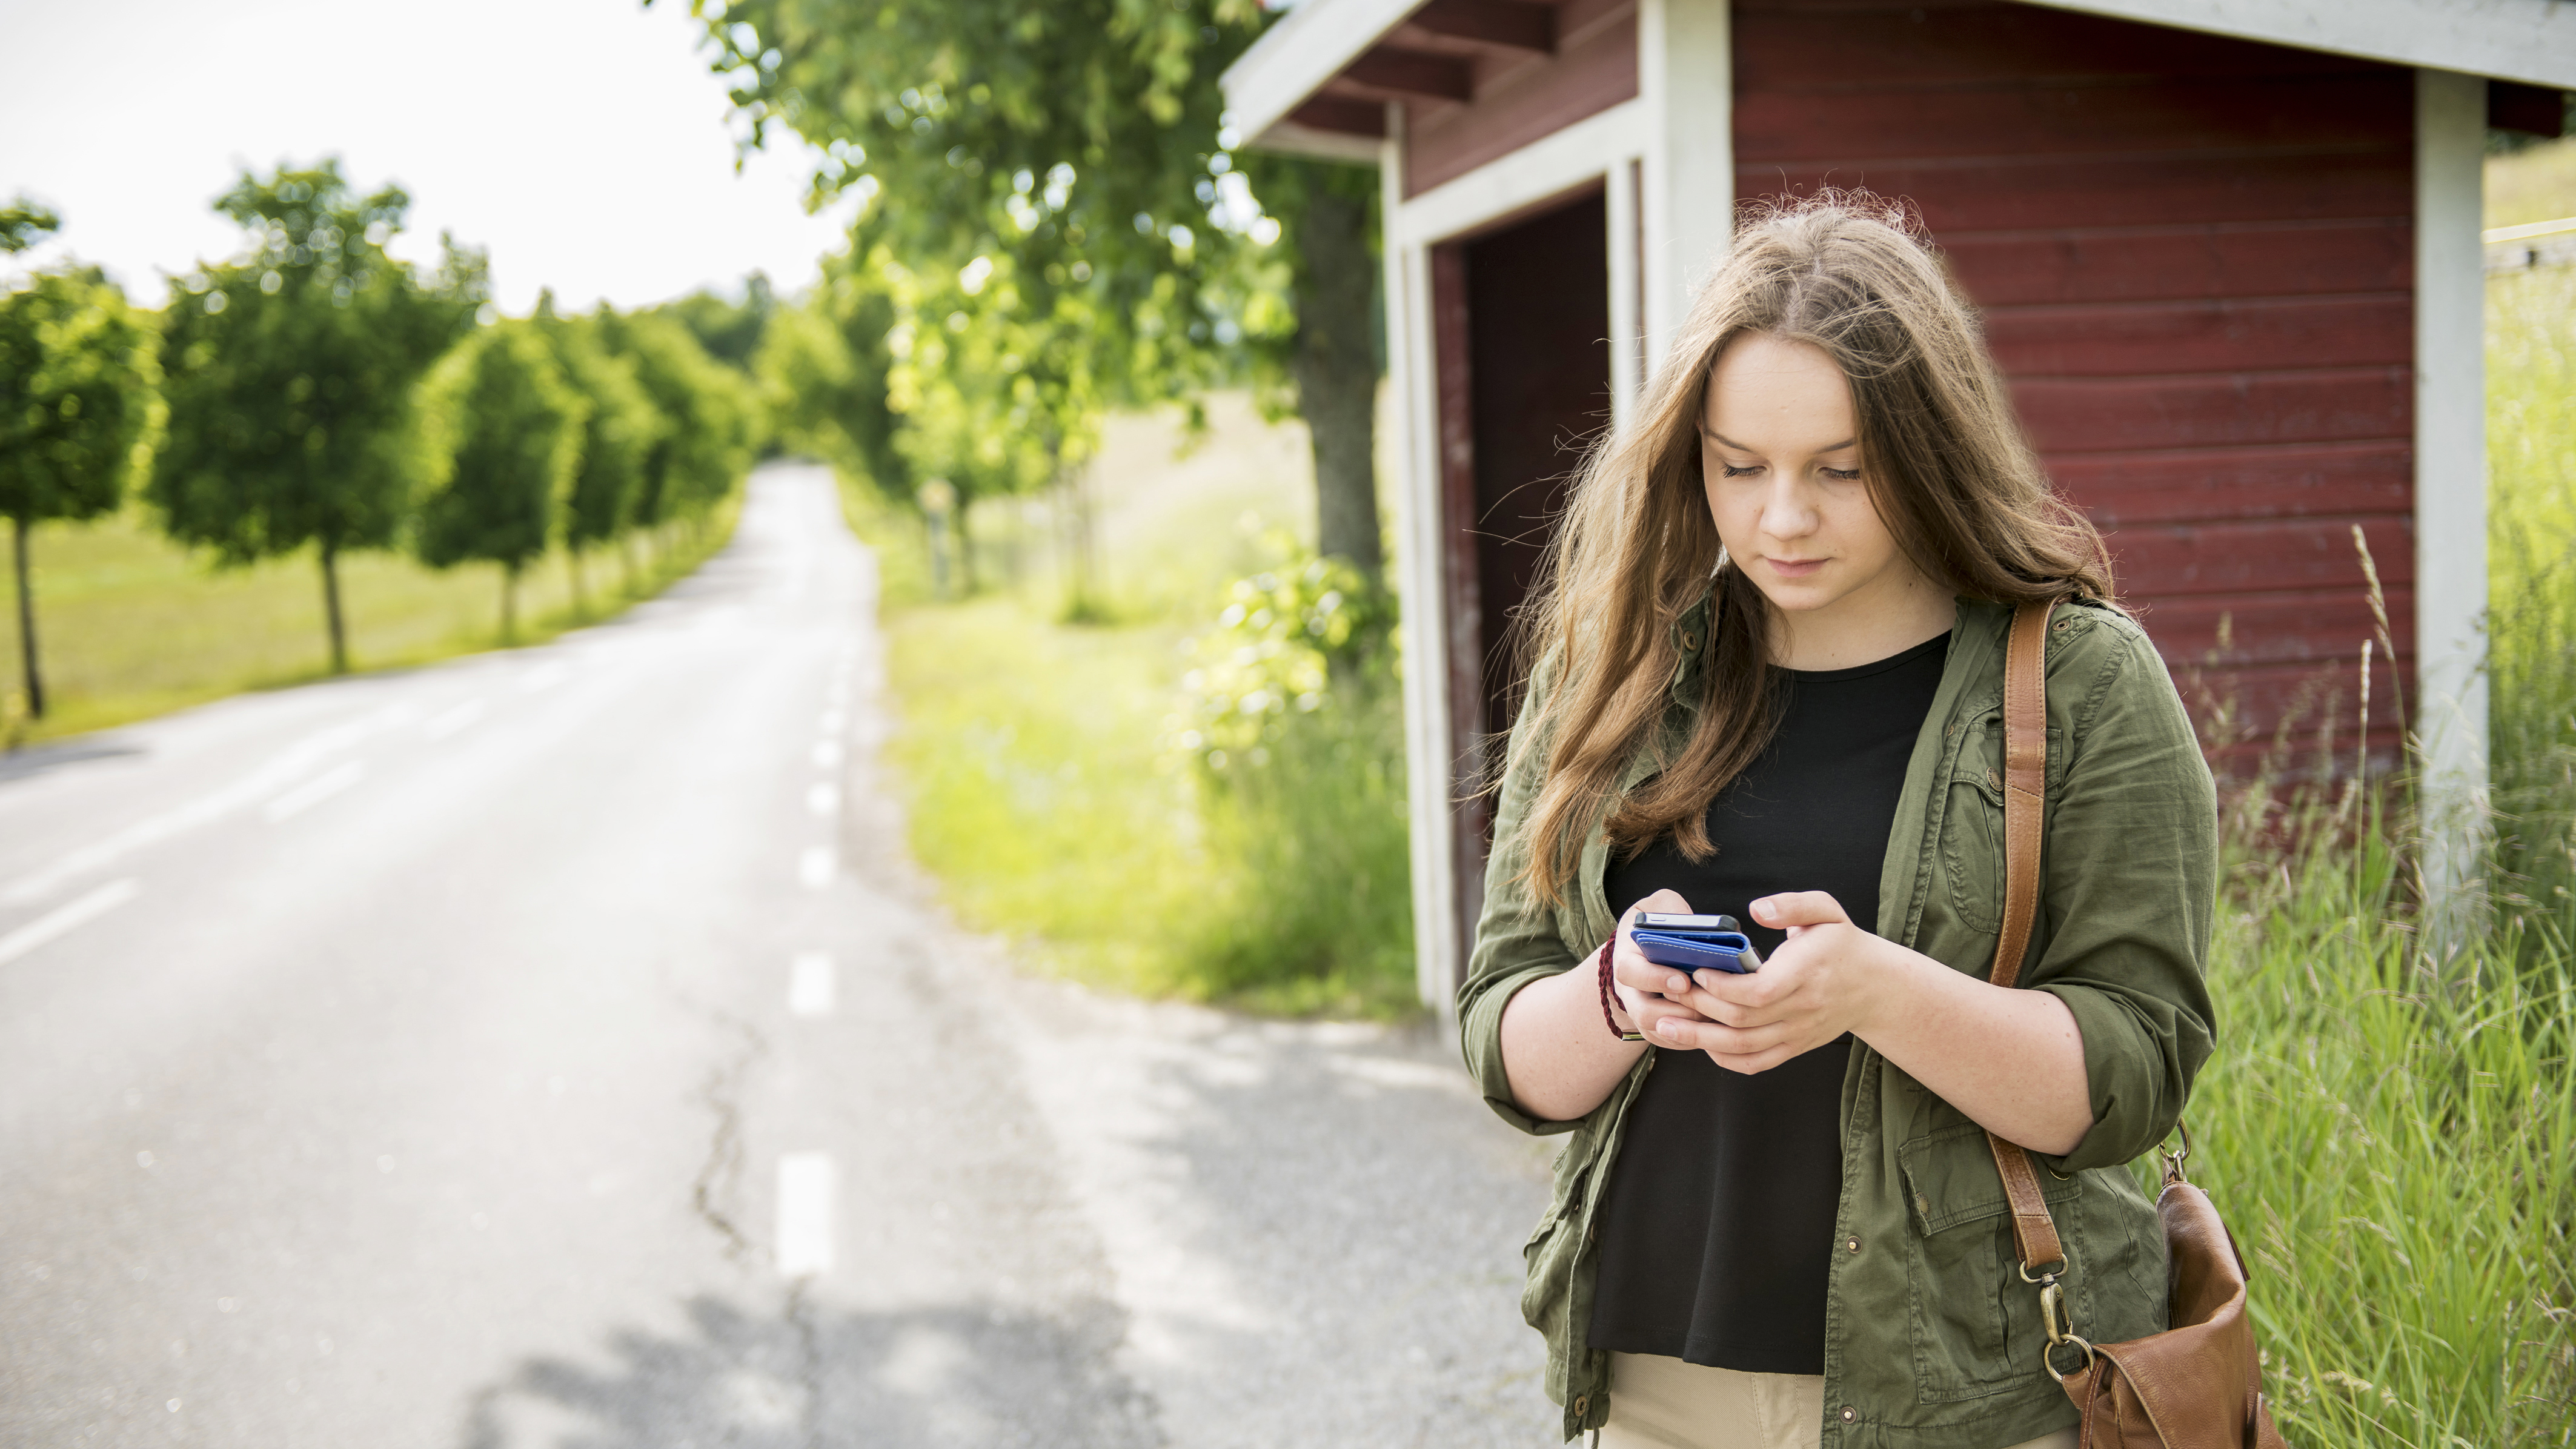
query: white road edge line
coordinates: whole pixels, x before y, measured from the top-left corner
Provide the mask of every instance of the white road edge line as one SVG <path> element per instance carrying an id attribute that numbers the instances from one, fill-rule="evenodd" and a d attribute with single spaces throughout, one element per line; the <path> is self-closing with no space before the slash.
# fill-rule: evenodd
<path id="1" fill-rule="evenodd" d="M 837 870 L 836 852 L 831 846 L 810 846 L 803 851 L 799 860 L 798 873 L 801 883 L 809 889 L 820 890 L 829 886 Z"/>
<path id="2" fill-rule="evenodd" d="M 39 948 L 131 900 L 139 894 L 139 882 L 132 877 L 105 884 L 39 918 L 0 939 L 0 964 L 7 964 Z"/>
<path id="3" fill-rule="evenodd" d="M 263 812 L 265 819 L 272 824 L 283 822 L 319 804 L 357 784 L 365 775 L 365 762 L 351 760 L 269 801 Z"/>
<path id="4" fill-rule="evenodd" d="M 836 985 L 834 960 L 827 952 L 801 952 L 792 961 L 788 1005 L 792 1015 L 800 1017 L 819 1017 L 831 1015 L 836 1005 Z"/>
<path id="5" fill-rule="evenodd" d="M 801 1278 L 827 1273 L 833 1265 L 832 1223 L 836 1182 L 834 1165 L 828 1152 L 808 1151 L 783 1154 L 778 1161 L 777 1270 L 785 1278 Z"/>

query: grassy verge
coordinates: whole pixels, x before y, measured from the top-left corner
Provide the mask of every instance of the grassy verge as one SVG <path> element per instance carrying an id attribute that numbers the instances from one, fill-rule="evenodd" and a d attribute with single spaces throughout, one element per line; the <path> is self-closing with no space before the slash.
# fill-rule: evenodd
<path id="1" fill-rule="evenodd" d="M 2213 1192 L 2253 1272 L 2253 1306 L 2274 1405 L 2286 1436 L 2301 1447 L 2566 1445 L 2576 1404 L 2576 1290 L 2569 1249 L 2576 1225 L 2576 971 L 2565 941 L 2511 918 L 2434 970 L 2417 946 L 2402 864 L 2375 823 L 2347 844 L 2292 858 L 2237 848 L 2210 982 L 2223 1030 L 2220 1050 L 2194 1088 L 2192 1176 Z M 2345 823 L 2311 811 L 2309 837 L 2353 839 Z"/>
<path id="2" fill-rule="evenodd" d="M 964 921 L 1014 938 L 1031 964 L 1128 991 L 1216 1000 L 1280 1014 L 1401 1015 L 1413 1007 L 1400 726 L 1389 694 L 1355 695 L 1350 706 L 1303 715 L 1274 741 L 1266 767 L 1213 774 L 1171 744 L 1191 637 L 1211 631 L 1227 582 L 1271 563 L 1264 523 L 1300 525 L 1312 516 L 1302 434 L 1261 424 L 1241 399 L 1219 399 L 1212 433 L 1188 450 L 1170 419 L 1124 418 L 1113 426 L 1092 483 L 1099 592 L 1085 623 L 1067 623 L 1066 498 L 988 505 L 973 520 L 982 593 L 964 603 L 933 600 L 920 521 L 853 486 L 844 495 L 851 523 L 878 548 L 900 730 L 888 753 L 910 809 L 910 844 Z"/>
<path id="3" fill-rule="evenodd" d="M 43 524 L 31 538 L 41 654 L 51 706 L 44 720 L 24 719 L 14 592 L 9 595 L 5 678 L 0 683 L 0 737 L 14 744 L 101 729 L 247 690 L 306 682 L 328 673 L 319 571 L 309 552 L 230 571 L 214 568 L 128 512 L 88 525 Z M 578 598 L 569 560 L 559 551 L 523 578 L 516 640 L 500 638 L 500 575 L 496 566 L 470 565 L 439 573 L 397 553 L 351 554 L 342 563 L 342 590 L 353 662 L 359 669 L 413 665 L 511 642 L 534 643 L 614 613 L 692 570 L 730 537 L 734 504 L 701 526 L 638 536 L 625 550 L 597 550 L 586 560 Z M 0 565 L 0 580 L 13 592 L 17 581 Z"/>

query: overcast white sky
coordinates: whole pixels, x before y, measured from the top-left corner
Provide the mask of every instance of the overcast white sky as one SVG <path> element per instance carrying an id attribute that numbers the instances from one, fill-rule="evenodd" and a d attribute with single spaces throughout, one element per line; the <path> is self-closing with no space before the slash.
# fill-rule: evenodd
<path id="1" fill-rule="evenodd" d="M 209 205 L 247 165 L 259 170 L 336 154 L 360 191 L 399 181 L 415 203 L 396 254 L 430 261 L 442 228 L 490 251 L 496 298 L 507 313 L 524 313 L 547 285 L 567 309 L 652 304 L 706 285 L 732 290 L 748 270 L 765 269 L 783 292 L 811 283 L 821 254 L 840 245 L 847 216 L 809 217 L 801 210 L 810 152 L 781 134 L 736 177 L 723 85 L 704 69 L 684 0 L 476 0 L 397 5 L 378 0 L 0 0 L 0 200 L 25 191 L 64 214 L 65 231 L 21 266 L 71 254 L 106 267 L 142 303 L 159 305 L 165 277 L 235 253 L 241 233 Z"/>

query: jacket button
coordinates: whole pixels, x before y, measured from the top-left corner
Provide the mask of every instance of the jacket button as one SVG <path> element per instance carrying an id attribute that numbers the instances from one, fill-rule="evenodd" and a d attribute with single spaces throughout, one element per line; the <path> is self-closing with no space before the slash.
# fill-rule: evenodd
<path id="1" fill-rule="evenodd" d="M 1847 1423 L 1855 1422 L 1857 1417 L 1855 1408 L 1846 1406 L 1841 1411 L 1840 1418 Z"/>
<path id="2" fill-rule="evenodd" d="M 1578 1395 L 1574 1401 L 1572 1407 L 1573 1412 L 1578 1419 L 1584 1417 L 1588 1410 L 1589 1400 L 1587 1395 Z"/>
<path id="3" fill-rule="evenodd" d="M 1861 1242 L 1856 1236 L 1847 1240 L 1846 1248 L 1850 1252 L 1856 1254 L 1861 1251 Z"/>

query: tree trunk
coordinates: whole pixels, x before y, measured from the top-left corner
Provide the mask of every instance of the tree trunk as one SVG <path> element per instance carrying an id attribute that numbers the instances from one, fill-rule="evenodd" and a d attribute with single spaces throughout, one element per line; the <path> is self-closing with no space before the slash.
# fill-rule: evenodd
<path id="1" fill-rule="evenodd" d="M 43 719 L 47 707 L 40 667 L 33 601 L 29 541 L 32 520 L 21 515 L 13 520 L 13 552 L 23 676 L 30 718 Z"/>
<path id="2" fill-rule="evenodd" d="M 577 543 L 567 546 L 567 559 L 576 617 L 587 618 L 588 610 L 582 560 L 582 549 Z"/>
<path id="3" fill-rule="evenodd" d="M 337 548 L 327 540 L 321 543 L 319 557 L 323 584 L 332 673 L 345 674 L 350 670 L 341 597 L 337 568 Z"/>
<path id="4" fill-rule="evenodd" d="M 1309 428 L 1316 480 L 1319 554 L 1345 559 L 1374 585 L 1382 582 L 1383 560 L 1374 471 L 1374 415 L 1377 375 L 1372 309 L 1377 264 L 1369 252 L 1367 203 L 1318 184 L 1310 190 L 1296 237 L 1305 262 L 1295 286 L 1298 331 L 1291 366 L 1302 414 Z"/>
<path id="5" fill-rule="evenodd" d="M 520 569 L 516 561 L 503 564 L 503 579 L 501 613 L 501 634 L 505 643 L 515 642 L 516 594 Z"/>

